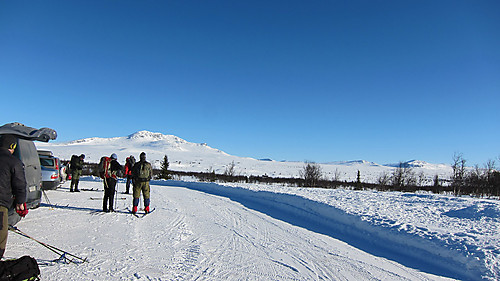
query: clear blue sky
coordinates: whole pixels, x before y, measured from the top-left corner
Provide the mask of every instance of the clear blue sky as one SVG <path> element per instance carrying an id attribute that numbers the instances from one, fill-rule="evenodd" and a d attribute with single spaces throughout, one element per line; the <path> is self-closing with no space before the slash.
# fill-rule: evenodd
<path id="1" fill-rule="evenodd" d="M 192 142 L 203 142 L 234 155 L 251 157 L 320 162 L 361 159 L 384 164 L 415 159 L 438 163 L 450 163 L 455 152 L 461 152 L 470 164 L 481 164 L 500 155 L 500 1 L 445 0 L 417 1 L 333 1 L 236 1 L 232 0 L 174 1 L 161 0 L 12 1 L 0 0 L 0 95 L 3 99 L 0 123 L 18 121 L 33 127 L 51 127 L 59 132 L 58 142 L 83 138 L 125 136 L 142 129 L 175 135 Z"/>

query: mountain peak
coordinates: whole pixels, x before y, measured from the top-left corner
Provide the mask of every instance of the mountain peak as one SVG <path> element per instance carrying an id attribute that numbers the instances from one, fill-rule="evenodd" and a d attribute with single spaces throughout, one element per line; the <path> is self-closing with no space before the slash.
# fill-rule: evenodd
<path id="1" fill-rule="evenodd" d="M 161 133 L 157 133 L 144 130 L 140 131 L 139 131 L 128 136 L 128 139 L 143 140 L 161 140 L 166 138 L 166 135 L 165 135 Z"/>

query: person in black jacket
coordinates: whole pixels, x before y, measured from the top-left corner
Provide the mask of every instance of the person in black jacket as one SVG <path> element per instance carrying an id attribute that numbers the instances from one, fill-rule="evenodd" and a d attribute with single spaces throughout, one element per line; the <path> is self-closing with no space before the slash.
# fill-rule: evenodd
<path id="1" fill-rule="evenodd" d="M 72 178 L 70 186 L 70 192 L 81 192 L 78 188 L 79 180 L 82 173 L 84 162 L 85 156 L 86 155 L 82 154 L 78 157 L 75 155 L 71 157 L 70 166 Z"/>
<path id="2" fill-rule="evenodd" d="M 110 170 L 105 174 L 104 183 L 104 187 L 105 191 L 103 201 L 103 212 L 114 212 L 113 200 L 114 200 L 116 184 L 117 184 L 117 179 L 122 171 L 123 167 L 118 163 L 117 158 L 117 154 L 113 153 L 110 158 L 111 158 L 109 165 L 110 166 L 105 169 Z M 108 206 L 108 201 L 109 203 L 109 209 Z"/>
<path id="3" fill-rule="evenodd" d="M 20 216 L 24 217 L 28 212 L 26 205 L 26 199 L 27 195 L 26 190 L 26 182 L 23 163 L 18 159 L 12 155 L 16 149 L 17 143 L 17 137 L 10 135 L 4 135 L 1 137 L 0 154 L 0 214 L 1 218 L 0 221 L 1 225 L 0 236 L 0 258 L 3 257 L 6 248 L 8 233 L 8 210 L 14 203 L 16 211 Z"/>

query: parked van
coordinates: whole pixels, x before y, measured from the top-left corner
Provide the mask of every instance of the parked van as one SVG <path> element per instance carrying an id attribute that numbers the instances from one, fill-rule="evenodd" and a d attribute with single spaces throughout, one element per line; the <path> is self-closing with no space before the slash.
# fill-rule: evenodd
<path id="1" fill-rule="evenodd" d="M 42 193 L 41 188 L 41 167 L 38 153 L 33 141 L 40 141 L 47 142 L 50 140 L 56 139 L 57 135 L 55 130 L 47 128 L 35 129 L 19 123 L 9 123 L 0 127 L 0 136 L 8 134 L 14 135 L 19 138 L 18 143 L 13 155 L 23 162 L 25 170 L 25 175 L 27 186 L 27 200 L 26 204 L 29 209 L 33 209 L 40 206 Z M 9 209 L 9 225 L 15 225 L 21 218 L 15 211 L 14 206 Z"/>

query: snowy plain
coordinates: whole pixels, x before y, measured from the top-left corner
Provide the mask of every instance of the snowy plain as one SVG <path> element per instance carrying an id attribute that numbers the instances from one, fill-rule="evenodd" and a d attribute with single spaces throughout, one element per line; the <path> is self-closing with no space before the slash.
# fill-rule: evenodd
<path id="1" fill-rule="evenodd" d="M 275 185 L 203 183 L 187 178 L 177 181 L 152 181 L 152 206 L 156 208 L 155 212 L 141 219 L 126 214 L 132 200 L 130 195 L 118 194 L 117 213 L 102 214 L 102 184 L 98 178 L 86 177 L 82 182 L 82 188 L 95 190 L 78 193 L 68 193 L 69 182 L 57 190 L 46 192 L 53 206 L 46 202 L 18 224 L 20 229 L 44 241 L 88 259 L 88 263 L 78 265 L 53 262 L 55 255 L 25 238 L 10 234 L 7 256 L 15 257 L 29 253 L 47 263 L 42 269 L 43 280 L 219 280 L 440 280 L 449 278 L 463 280 L 500 280 L 500 200 L 483 199 L 424 193 L 380 192 L 369 190 L 302 188 Z M 150 161 L 158 168 L 164 155 L 168 156 L 171 170 L 222 173 L 230 163 L 235 163 L 238 175 L 267 175 L 277 177 L 297 177 L 305 162 L 264 161 L 251 158 L 234 156 L 204 144 L 191 143 L 175 136 L 145 131 L 140 131 L 128 136 L 111 138 L 90 138 L 68 142 L 35 143 L 39 149 L 48 149 L 62 159 L 69 159 L 72 154 L 84 153 L 86 162 L 97 163 L 101 156 L 116 153 L 122 165 L 126 157 L 145 151 Z M 352 181 L 360 170 L 363 182 L 375 182 L 381 173 L 392 173 L 394 166 L 360 160 L 320 163 L 326 177 Z M 415 171 L 431 181 L 436 175 L 445 180 L 452 174 L 450 165 L 411 161 Z M 119 190 L 124 192 L 124 182 L 119 182 Z"/>
<path id="2" fill-rule="evenodd" d="M 58 189 L 46 192 L 50 203 L 45 198 L 41 207 L 30 211 L 29 215 L 16 225 L 19 229 L 41 241 L 89 260 L 83 264 L 67 264 L 57 260 L 58 256 L 35 242 L 10 232 L 6 257 L 33 256 L 41 263 L 42 280 L 445 280 L 449 279 L 472 280 L 496 280 L 500 279 L 499 252 L 500 203 L 495 200 L 450 197 L 442 195 L 331 189 L 295 188 L 273 185 L 225 185 L 213 183 L 169 181 L 153 181 L 151 189 L 154 212 L 142 218 L 138 218 L 128 213 L 132 199 L 131 195 L 122 194 L 126 185 L 120 180 L 114 213 L 101 213 L 103 189 L 100 179 L 86 176 L 80 183 L 82 193 L 70 193 L 68 181 Z"/>

